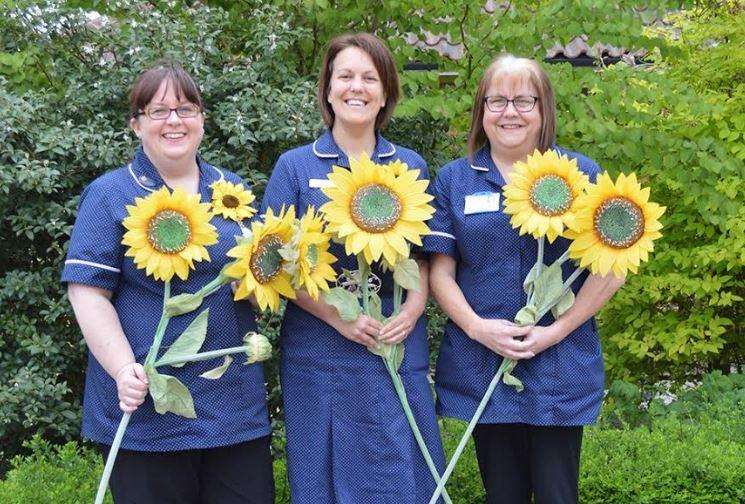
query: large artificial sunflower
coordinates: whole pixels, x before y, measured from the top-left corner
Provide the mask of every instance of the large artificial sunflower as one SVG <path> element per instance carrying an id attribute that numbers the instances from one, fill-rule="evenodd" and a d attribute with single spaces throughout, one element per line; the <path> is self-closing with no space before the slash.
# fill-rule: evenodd
<path id="1" fill-rule="evenodd" d="M 122 240 L 122 244 L 128 246 L 125 255 L 133 258 L 135 265 L 140 269 L 145 269 L 147 275 L 151 275 L 157 280 L 170 281 L 174 274 L 183 280 L 188 279 L 189 269 L 194 269 L 194 261 L 211 260 L 205 246 L 216 243 L 218 239 L 217 231 L 210 223 L 209 203 L 201 203 L 199 194 L 188 194 L 177 188 L 172 193 L 164 187 L 145 198 L 135 198 L 135 205 L 127 205 L 128 216 L 123 220 L 123 226 L 127 229 Z"/>
<path id="2" fill-rule="evenodd" d="M 515 163 L 515 169 L 511 176 L 510 183 L 505 186 L 503 192 L 505 199 L 504 213 L 512 215 L 510 223 L 515 228 L 519 228 L 520 235 L 529 233 L 536 238 L 547 237 L 550 243 L 564 233 L 565 228 L 578 230 L 576 221 L 577 199 L 589 184 L 589 178 L 579 170 L 576 160 L 571 160 L 564 156 L 559 156 L 554 150 L 549 150 L 542 154 L 536 150 L 533 154 L 528 156 L 527 161 Z"/>
<path id="3" fill-rule="evenodd" d="M 350 159 L 351 170 L 336 166 L 328 177 L 334 186 L 321 189 L 330 200 L 320 208 L 328 224 L 327 231 L 335 234 L 344 241 L 347 254 L 362 254 L 369 265 L 383 257 L 392 266 L 400 259 L 408 257 L 409 251 L 407 241 L 421 246 L 420 236 L 429 233 L 429 228 L 423 223 L 434 214 L 434 208 L 427 203 L 434 198 L 425 192 L 429 182 L 418 178 L 419 170 L 398 169 L 398 175 L 384 165 L 377 165 L 364 153 L 359 160 Z"/>
<path id="4" fill-rule="evenodd" d="M 236 300 L 243 299 L 254 293 L 261 310 L 268 308 L 272 311 L 278 311 L 280 303 L 280 295 L 292 299 L 296 298 L 292 284 L 292 275 L 287 271 L 291 267 L 283 256 L 282 249 L 289 246 L 293 242 L 295 213 L 294 207 L 290 207 L 286 212 L 283 208 L 279 215 L 274 215 L 270 207 L 267 211 L 262 222 L 256 221 L 252 222 L 250 235 L 239 240 L 238 245 L 232 248 L 227 255 L 236 259 L 224 270 L 227 276 L 241 280 L 234 296 Z"/>
<path id="5" fill-rule="evenodd" d="M 628 176 L 620 174 L 615 184 L 607 173 L 603 173 L 598 179 L 578 201 L 580 209 L 577 216 L 580 232 L 568 232 L 567 237 L 574 240 L 569 247 L 570 258 L 579 259 L 581 268 L 589 266 L 592 273 L 606 275 L 611 269 L 616 277 L 623 277 L 628 270 L 636 274 L 640 262 L 648 260 L 648 255 L 653 249 L 653 240 L 660 238 L 662 226 L 659 220 L 666 208 L 649 201 L 650 188 L 642 188 L 633 173 Z"/>
<path id="6" fill-rule="evenodd" d="M 313 299 L 317 300 L 319 295 L 319 289 L 325 291 L 329 289 L 328 282 L 336 279 L 336 273 L 330 265 L 338 260 L 328 251 L 330 243 L 330 235 L 324 231 L 324 220 L 311 206 L 300 220 L 297 239 L 299 256 L 298 254 L 297 287 L 304 288 Z"/>
<path id="7" fill-rule="evenodd" d="M 240 184 L 234 184 L 225 180 L 221 180 L 211 184 L 212 192 L 212 212 L 217 215 L 221 215 L 225 218 L 239 222 L 246 218 L 252 217 L 256 211 L 251 205 L 255 198 L 252 192 L 246 189 Z"/>

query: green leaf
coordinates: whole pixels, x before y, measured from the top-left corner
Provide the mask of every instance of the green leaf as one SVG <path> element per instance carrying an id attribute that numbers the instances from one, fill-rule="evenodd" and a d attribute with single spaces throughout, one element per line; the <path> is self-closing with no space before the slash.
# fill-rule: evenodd
<path id="1" fill-rule="evenodd" d="M 194 407 L 192 396 L 186 386 L 175 377 L 158 373 L 154 368 L 150 367 L 146 370 L 149 380 L 149 392 L 153 399 L 156 412 L 162 414 L 169 412 L 188 418 L 196 418 L 196 413 Z"/>
<path id="2" fill-rule="evenodd" d="M 369 299 L 369 308 L 370 312 L 369 316 L 383 323 L 384 319 L 382 312 L 382 302 L 379 296 L 375 293 L 371 293 Z"/>
<path id="3" fill-rule="evenodd" d="M 203 296 L 190 293 L 184 293 L 170 298 L 166 303 L 165 310 L 168 315 L 172 317 L 190 312 L 195 310 L 200 306 L 203 301 Z"/>
<path id="4" fill-rule="evenodd" d="M 514 319 L 517 324 L 521 326 L 534 325 L 537 321 L 537 311 L 534 305 L 529 305 L 524 307 L 516 314 Z"/>
<path id="5" fill-rule="evenodd" d="M 207 330 L 209 314 L 209 309 L 205 309 L 196 317 L 170 347 L 155 364 L 157 368 L 159 362 L 166 360 L 177 360 L 183 357 L 197 353 L 201 347 L 205 339 Z M 181 367 L 186 363 L 179 363 L 171 365 L 174 367 Z"/>
<path id="6" fill-rule="evenodd" d="M 573 305 L 575 298 L 573 291 L 569 288 L 567 291 L 551 309 L 551 311 L 555 319 L 559 317 L 569 309 Z"/>
<path id="7" fill-rule="evenodd" d="M 233 361 L 233 357 L 229 355 L 226 355 L 223 364 L 215 368 L 205 372 L 199 375 L 200 377 L 208 379 L 219 379 L 227 370 L 230 365 Z"/>
<path id="8" fill-rule="evenodd" d="M 420 289 L 420 283 L 419 268 L 417 262 L 413 259 L 409 258 L 398 262 L 394 267 L 393 276 L 395 282 L 403 288 L 408 290 L 419 291 Z"/>
<path id="9" fill-rule="evenodd" d="M 405 347 L 403 343 L 399 343 L 392 348 L 392 356 L 394 368 L 398 371 L 402 363 L 404 358 Z"/>
<path id="10" fill-rule="evenodd" d="M 356 296 L 343 288 L 339 287 L 336 287 L 331 289 L 323 295 L 325 302 L 336 308 L 343 321 L 355 321 L 362 311 L 361 307 Z"/>
<path id="11" fill-rule="evenodd" d="M 538 272 L 539 264 L 540 263 L 536 262 L 529 272 L 525 279 L 523 283 L 523 288 L 529 299 L 533 291 L 535 281 L 538 276 Z"/>
<path id="12" fill-rule="evenodd" d="M 506 372 L 503 375 L 503 381 L 506 385 L 515 387 L 517 392 L 521 392 L 524 390 L 524 386 L 520 380 L 510 373 Z"/>
<path id="13" fill-rule="evenodd" d="M 538 312 L 545 310 L 556 302 L 562 294 L 563 288 L 562 270 L 560 264 L 556 262 L 542 270 L 536 279 L 534 285 L 534 291 L 532 301 Z"/>

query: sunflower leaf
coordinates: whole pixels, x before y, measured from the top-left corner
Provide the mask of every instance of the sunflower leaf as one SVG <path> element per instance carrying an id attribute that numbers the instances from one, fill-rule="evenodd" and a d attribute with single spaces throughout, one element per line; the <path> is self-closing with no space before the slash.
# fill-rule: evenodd
<path id="1" fill-rule="evenodd" d="M 323 295 L 325 302 L 336 308 L 342 320 L 347 321 L 347 322 L 356 320 L 362 311 L 362 309 L 356 296 L 343 288 L 339 287 L 336 287 L 331 289 Z"/>
<path id="2" fill-rule="evenodd" d="M 393 346 L 392 350 L 393 356 L 393 362 L 396 370 L 398 371 L 403 361 L 405 348 L 403 343 L 398 343 L 397 345 Z"/>
<path id="3" fill-rule="evenodd" d="M 563 289 L 563 284 L 561 264 L 554 263 L 542 270 L 535 280 L 532 303 L 537 309 L 540 312 L 549 307 L 553 304 L 561 297 Z"/>
<path id="4" fill-rule="evenodd" d="M 538 321 L 536 320 L 537 314 L 537 310 L 535 306 L 530 304 L 521 309 L 515 316 L 515 321 L 518 325 L 523 326 L 533 325 Z"/>
<path id="5" fill-rule="evenodd" d="M 207 329 L 209 313 L 209 308 L 201 312 L 189 325 L 155 364 L 157 367 L 159 362 L 171 360 L 178 360 L 186 356 L 192 355 L 198 352 L 205 340 Z M 179 367 L 184 366 L 185 362 L 172 364 L 173 367 Z"/>
<path id="6" fill-rule="evenodd" d="M 523 382 L 510 373 L 506 372 L 503 375 L 503 381 L 506 385 L 515 387 L 517 392 L 522 392 L 524 388 Z"/>
<path id="7" fill-rule="evenodd" d="M 534 285 L 535 281 L 538 276 L 539 263 L 537 261 L 529 272 L 525 279 L 523 283 L 523 288 L 529 299 L 534 289 Z M 544 264 L 542 269 L 546 267 Z"/>
<path id="8" fill-rule="evenodd" d="M 229 355 L 226 355 L 223 364 L 215 368 L 205 372 L 199 375 L 201 377 L 207 379 L 219 379 L 227 370 L 230 365 L 233 361 L 233 357 Z"/>
<path id="9" fill-rule="evenodd" d="M 385 318 L 382 313 L 382 302 L 379 296 L 375 293 L 371 293 L 369 297 L 369 316 L 373 318 L 378 321 L 383 322 Z"/>
<path id="10" fill-rule="evenodd" d="M 551 309 L 551 311 L 555 319 L 562 315 L 564 313 L 573 305 L 575 298 L 574 292 L 570 288 L 558 301 Z"/>
<path id="11" fill-rule="evenodd" d="M 171 412 L 186 418 L 196 418 L 196 414 L 192 397 L 187 387 L 175 377 L 158 373 L 153 367 L 148 367 L 146 371 L 149 381 L 149 391 L 154 403 L 156 412 L 160 414 Z"/>
<path id="12" fill-rule="evenodd" d="M 413 259 L 409 258 L 400 261 L 394 266 L 393 277 L 396 283 L 405 289 L 410 290 L 419 291 L 420 289 L 419 280 L 420 282 L 419 270 L 418 263 Z"/>
<path id="13" fill-rule="evenodd" d="M 165 309 L 166 313 L 171 317 L 191 312 L 197 309 L 203 301 L 203 297 L 204 296 L 190 293 L 184 293 L 171 298 L 166 302 Z"/>

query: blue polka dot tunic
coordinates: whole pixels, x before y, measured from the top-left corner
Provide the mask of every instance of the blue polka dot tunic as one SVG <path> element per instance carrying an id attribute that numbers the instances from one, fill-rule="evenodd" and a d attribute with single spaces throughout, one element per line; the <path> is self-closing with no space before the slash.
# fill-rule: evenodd
<path id="1" fill-rule="evenodd" d="M 449 255 L 456 261 L 456 281 L 472 309 L 481 317 L 512 320 L 526 302 L 523 281 L 537 259 L 537 240 L 529 235 L 521 236 L 510 224 L 510 215 L 504 213 L 503 188 L 505 181 L 494 164 L 487 145 L 474 154 L 472 162 L 465 158 L 457 159 L 440 169 L 433 187 L 436 212 L 429 224 L 432 231 L 424 240 L 424 251 Z M 528 360 L 520 360 L 513 374 L 523 382 L 525 389 L 519 393 L 511 386 L 499 383 L 479 423 L 522 423 L 534 425 L 574 426 L 593 423 L 597 418 L 603 394 L 604 375 L 601 351 L 595 320 L 591 318 L 560 342 Z M 449 417 L 470 420 L 503 358 L 470 338 L 454 323 L 448 320 L 437 363 L 435 377 L 438 413 Z M 466 196 L 488 192 L 498 203 L 479 213 L 466 212 Z M 557 152 L 577 161 L 579 167 L 593 182 L 600 170 L 593 161 L 583 155 L 557 148 Z M 545 243 L 544 264 L 551 264 L 568 248 L 569 241 L 559 237 L 553 244 Z M 572 260 L 563 264 L 563 276 L 566 280 L 576 267 Z M 584 272 L 572 285 L 576 295 L 588 275 Z M 550 325 L 554 320 L 549 312 L 539 325 Z"/>
<path id="2" fill-rule="evenodd" d="M 142 363 L 151 345 L 161 315 L 165 283 L 145 275 L 144 269 L 137 269 L 131 257 L 124 257 L 126 248 L 121 244 L 126 207 L 135 203 L 135 197 L 145 197 L 165 184 L 155 168 L 140 147 L 129 165 L 107 173 L 96 179 L 83 191 L 62 274 L 62 282 L 83 284 L 105 289 L 113 293 L 111 300 L 137 361 Z M 122 442 L 122 448 L 143 451 L 167 451 L 216 447 L 234 444 L 267 435 L 270 431 L 262 366 L 258 364 L 244 366 L 239 355 L 219 380 L 200 379 L 200 374 L 221 364 L 221 359 L 186 364 L 182 368 L 158 367 L 159 372 L 175 376 L 187 386 L 193 396 L 197 419 L 187 419 L 172 413 L 158 414 L 149 395 L 141 406 L 134 412 Z M 205 299 L 201 307 L 193 312 L 172 318 L 162 341 L 160 356 L 203 309 L 210 309 L 207 335 L 201 352 L 242 345 L 244 333 L 256 330 L 255 315 L 249 302 L 233 302 L 231 288 L 227 285 Z M 82 435 L 92 441 L 111 444 L 121 416 L 115 382 L 89 352 L 83 407 Z M 186 282 L 174 276 L 171 282 L 171 295 L 194 292 L 215 278 L 229 259 L 225 253 L 235 245 L 235 236 L 240 234 L 240 226 L 235 222 L 216 215 L 211 221 L 219 233 L 219 243 L 208 247 L 211 261 L 196 262 Z M 201 202 L 211 202 L 212 191 L 209 185 L 222 178 L 240 184 L 240 178 L 234 174 L 214 167 L 198 158 Z"/>
<path id="3" fill-rule="evenodd" d="M 280 375 L 284 399 L 288 472 L 293 504 L 416 504 L 428 502 L 436 485 L 419 450 L 382 359 L 363 346 L 347 339 L 326 323 L 290 302 L 287 306 L 281 329 L 281 360 Z M 317 209 L 328 200 L 321 190 L 333 165 L 349 167 L 348 160 L 328 131 L 313 143 L 286 152 L 278 160 L 266 189 L 261 212 L 270 207 L 277 212 L 283 205 L 294 205 L 302 216 L 311 204 Z M 428 347 L 423 316 L 405 342 L 405 355 L 400 372 L 414 414 L 438 470 L 443 471 L 444 459 L 430 386 L 428 382 Z M 397 146 L 378 136 L 372 161 L 385 164 L 399 158 L 426 177 L 427 167 L 423 159 L 413 151 Z M 345 256 L 343 245 L 332 244 L 330 251 L 339 259 L 333 266 L 339 275 L 343 269 L 357 270 L 356 258 Z M 392 313 L 392 278 L 373 268 L 383 285 L 380 291 L 385 315 Z"/>

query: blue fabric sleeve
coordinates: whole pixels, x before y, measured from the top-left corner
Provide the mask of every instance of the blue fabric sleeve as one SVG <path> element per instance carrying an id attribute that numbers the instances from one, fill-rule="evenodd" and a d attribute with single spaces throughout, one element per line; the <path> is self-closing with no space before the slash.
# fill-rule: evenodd
<path id="1" fill-rule="evenodd" d="M 63 283 L 78 283 L 115 291 L 118 285 L 125 249 L 121 242 L 124 231 L 121 222 L 113 217 L 111 210 L 111 189 L 95 181 L 82 192 L 75 223 L 71 236 L 61 279 Z"/>
<path id="2" fill-rule="evenodd" d="M 430 234 L 424 237 L 423 241 L 424 245 L 423 250 L 428 253 L 439 253 L 448 255 L 458 260 L 459 256 L 456 244 L 456 238 L 452 220 L 452 207 L 450 199 L 449 182 L 447 175 L 449 172 L 445 171 L 441 171 L 435 179 L 434 185 L 432 188 L 432 192 L 435 197 L 433 204 L 435 208 L 435 213 L 432 218 L 428 223 L 430 230 Z"/>
<path id="3" fill-rule="evenodd" d="M 279 213 L 283 205 L 286 207 L 292 204 L 296 209 L 296 214 L 299 214 L 298 204 L 299 192 L 297 178 L 292 167 L 287 161 L 286 156 L 282 155 L 275 165 L 265 190 L 261 205 L 260 213 L 264 214 L 268 208 L 271 208 L 275 214 Z"/>

